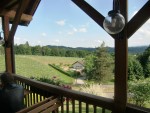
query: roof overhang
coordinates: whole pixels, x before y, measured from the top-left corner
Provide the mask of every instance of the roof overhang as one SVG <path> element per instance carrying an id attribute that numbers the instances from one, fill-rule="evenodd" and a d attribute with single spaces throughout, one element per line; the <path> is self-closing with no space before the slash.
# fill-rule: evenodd
<path id="1" fill-rule="evenodd" d="M 9 17 L 9 23 L 10 23 L 12 24 L 15 18 L 16 13 L 20 4 L 20 1 L 22 0 L 0 0 L 0 16 L 5 16 Z M 31 21 L 34 14 L 41 0 L 30 0 L 26 7 L 25 8 L 21 16 L 21 18 L 19 22 L 19 25 L 27 26 L 30 22 Z"/>

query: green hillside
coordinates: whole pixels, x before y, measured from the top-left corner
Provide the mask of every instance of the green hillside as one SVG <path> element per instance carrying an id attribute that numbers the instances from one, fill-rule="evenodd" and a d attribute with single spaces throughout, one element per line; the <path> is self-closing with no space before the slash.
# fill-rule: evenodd
<path id="1" fill-rule="evenodd" d="M 15 56 L 16 58 L 16 74 L 27 77 L 40 77 L 53 78 L 51 77 L 56 76 L 65 83 L 68 84 L 68 83 L 72 83 L 74 80 L 74 79 L 68 76 L 61 73 L 48 65 L 49 64 L 55 64 L 60 65 L 58 64 L 65 65 L 70 65 L 76 61 L 79 60 L 83 60 L 79 58 L 74 58 L 68 57 L 70 58 L 64 57 L 59 57 L 43 56 L 36 56 L 28 55 L 30 56 L 26 55 L 17 55 Z M 1 72 L 4 71 L 4 56 L 0 56 L 1 59 L 0 64 L 0 70 Z"/>

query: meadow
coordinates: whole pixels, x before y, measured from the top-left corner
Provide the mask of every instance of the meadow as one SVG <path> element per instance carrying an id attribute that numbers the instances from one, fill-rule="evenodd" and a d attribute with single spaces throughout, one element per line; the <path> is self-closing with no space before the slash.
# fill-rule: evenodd
<path id="1" fill-rule="evenodd" d="M 68 66 L 68 67 L 75 62 L 79 60 L 82 60 L 82 58 L 66 57 L 60 57 L 46 56 L 42 56 L 26 55 L 16 55 L 15 58 L 16 70 L 16 74 L 30 78 L 30 77 L 35 78 L 39 77 L 48 78 L 53 78 L 51 77 L 55 76 L 59 79 L 65 83 L 63 84 L 72 84 L 74 82 L 74 78 L 72 78 L 66 75 L 61 73 L 53 68 L 49 66 L 49 64 L 64 65 Z M 0 72 L 6 71 L 5 70 L 5 57 L 4 55 L 0 55 Z"/>

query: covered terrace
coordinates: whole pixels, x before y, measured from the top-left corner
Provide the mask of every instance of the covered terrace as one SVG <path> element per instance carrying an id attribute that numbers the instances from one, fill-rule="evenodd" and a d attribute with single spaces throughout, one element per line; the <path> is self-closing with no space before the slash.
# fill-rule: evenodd
<path id="1" fill-rule="evenodd" d="M 25 102 L 28 107 L 33 105 L 45 99 L 52 95 L 54 96 L 58 96 L 62 99 L 63 98 L 70 98 L 65 101 L 61 101 L 62 103 L 59 108 L 59 112 L 64 113 L 64 112 L 69 113 L 82 113 L 84 108 L 86 113 L 90 112 L 89 108 L 92 104 L 93 108 L 93 113 L 99 113 L 98 108 L 102 108 L 100 112 L 104 113 L 108 110 L 114 113 L 149 113 L 150 110 L 145 108 L 135 106 L 127 103 L 127 82 L 128 72 L 127 68 L 128 64 L 128 39 L 148 20 L 150 16 L 150 1 L 148 0 L 147 2 L 132 19 L 128 22 L 128 0 L 120 0 L 120 13 L 124 16 L 125 20 L 125 26 L 123 30 L 120 35 L 116 34 L 117 35 L 111 35 L 115 42 L 115 88 L 114 99 L 110 99 L 79 92 L 75 91 L 69 90 L 48 84 L 32 80 L 15 74 L 15 65 L 14 42 L 14 36 L 17 29 L 19 25 L 28 26 L 41 0 L 0 0 L 0 15 L 2 18 L 2 23 L 4 35 L 5 44 L 4 49 L 5 47 L 5 59 L 6 71 L 14 74 L 16 82 L 17 83 L 24 86 L 25 89 L 31 91 L 25 98 Z M 104 16 L 90 5 L 84 0 L 72 0 L 73 4 L 74 3 L 80 8 L 96 22 L 99 26 L 103 27 Z M 69 99 L 73 100 L 72 101 L 72 105 L 69 104 Z M 77 106 L 75 103 L 75 101 L 79 103 Z M 11 28 L 10 26 L 11 23 Z"/>

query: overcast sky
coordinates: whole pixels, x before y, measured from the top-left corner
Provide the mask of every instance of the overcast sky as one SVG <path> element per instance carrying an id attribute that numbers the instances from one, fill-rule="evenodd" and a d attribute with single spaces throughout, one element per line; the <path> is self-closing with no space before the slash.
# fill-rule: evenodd
<path id="1" fill-rule="evenodd" d="M 24 27 L 20 26 L 17 30 L 15 37 L 15 43 L 19 44 L 24 43 L 28 41 L 30 45 L 42 45 L 40 46 L 49 45 L 53 45 L 62 46 L 60 45 L 71 47 L 95 47 L 100 46 L 103 41 L 105 42 L 107 47 L 108 46 L 113 47 L 114 45 L 114 40 L 98 25 L 87 15 L 80 9 L 70 0 L 41 0 L 41 2 L 31 22 L 28 27 Z M 150 20 L 148 20 L 138 31 L 138 32 L 133 35 L 129 40 L 129 46 L 134 46 L 149 45 L 150 43 Z M 109 12 L 112 8 L 112 0 L 85 0 L 90 4 L 102 14 L 107 17 L 108 10 Z M 139 9 L 148 1 L 146 0 L 129 0 L 129 20 L 134 16 Z"/>

